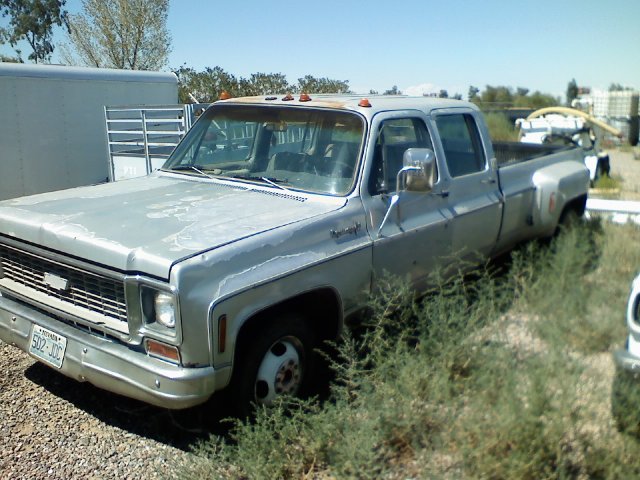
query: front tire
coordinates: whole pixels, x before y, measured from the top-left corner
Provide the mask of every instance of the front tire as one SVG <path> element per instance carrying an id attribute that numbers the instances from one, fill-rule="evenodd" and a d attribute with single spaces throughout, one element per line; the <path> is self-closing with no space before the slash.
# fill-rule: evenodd
<path id="1" fill-rule="evenodd" d="M 236 411 L 242 416 L 250 415 L 255 405 L 271 406 L 278 398 L 286 395 L 303 396 L 308 392 L 313 369 L 315 337 L 302 316 L 288 315 L 280 318 L 271 319 L 265 326 L 256 328 L 246 336 L 236 355 L 236 364 L 230 388 Z"/>

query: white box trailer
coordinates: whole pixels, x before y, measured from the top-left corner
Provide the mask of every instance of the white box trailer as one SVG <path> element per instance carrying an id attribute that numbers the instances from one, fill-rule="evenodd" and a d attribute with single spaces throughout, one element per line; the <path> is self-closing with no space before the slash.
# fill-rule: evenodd
<path id="1" fill-rule="evenodd" d="M 177 77 L 172 73 L 4 63 L 0 63 L 0 200 L 107 181 L 110 176 L 110 163 L 104 125 L 104 106 L 117 104 L 177 104 Z"/>

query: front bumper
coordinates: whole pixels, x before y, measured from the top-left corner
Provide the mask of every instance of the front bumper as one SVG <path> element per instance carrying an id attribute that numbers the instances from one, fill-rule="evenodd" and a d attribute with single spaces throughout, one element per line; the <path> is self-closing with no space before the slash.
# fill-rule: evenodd
<path id="1" fill-rule="evenodd" d="M 215 390 L 216 373 L 221 373 L 211 367 L 188 368 L 170 364 L 161 360 L 150 357 L 143 352 L 136 351 L 117 341 L 96 336 L 60 322 L 10 299 L 0 295 L 0 340 L 15 346 L 28 353 L 30 334 L 34 323 L 67 337 L 67 346 L 63 364 L 59 370 L 66 376 L 82 382 L 87 381 L 100 388 L 161 407 L 175 409 L 187 408 L 202 403 L 208 399 Z"/>

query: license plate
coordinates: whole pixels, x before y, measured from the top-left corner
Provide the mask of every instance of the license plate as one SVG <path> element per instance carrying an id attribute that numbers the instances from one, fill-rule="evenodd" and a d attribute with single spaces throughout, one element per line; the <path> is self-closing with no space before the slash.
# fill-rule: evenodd
<path id="1" fill-rule="evenodd" d="M 38 325 L 33 325 L 30 341 L 29 353 L 46 363 L 51 365 L 57 368 L 61 368 L 64 358 L 67 342 L 66 337 L 60 335 Z"/>

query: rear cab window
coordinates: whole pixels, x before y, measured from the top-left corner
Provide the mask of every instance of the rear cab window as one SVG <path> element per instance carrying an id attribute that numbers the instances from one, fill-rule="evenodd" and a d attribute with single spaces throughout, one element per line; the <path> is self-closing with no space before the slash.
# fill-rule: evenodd
<path id="1" fill-rule="evenodd" d="M 444 114 L 435 116 L 435 120 L 441 140 L 445 156 L 445 162 L 452 178 L 484 171 L 487 167 L 487 162 L 480 136 L 475 120 L 471 114 L 462 113 L 460 114 Z"/>

